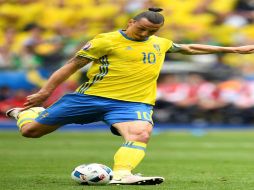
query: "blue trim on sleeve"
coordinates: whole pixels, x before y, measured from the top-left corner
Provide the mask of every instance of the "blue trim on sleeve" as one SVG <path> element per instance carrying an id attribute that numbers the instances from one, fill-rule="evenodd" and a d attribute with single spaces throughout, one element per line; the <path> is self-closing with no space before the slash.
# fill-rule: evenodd
<path id="1" fill-rule="evenodd" d="M 123 31 L 124 30 L 119 30 L 119 31 L 122 35 L 123 37 L 127 39 L 132 41 L 143 42 L 148 40 L 149 38 L 144 39 L 146 40 L 136 40 L 127 36 Z"/>
<path id="2" fill-rule="evenodd" d="M 179 44 L 173 43 L 172 45 L 167 52 L 168 53 L 172 53 L 177 52 L 181 50 L 181 45 Z"/>

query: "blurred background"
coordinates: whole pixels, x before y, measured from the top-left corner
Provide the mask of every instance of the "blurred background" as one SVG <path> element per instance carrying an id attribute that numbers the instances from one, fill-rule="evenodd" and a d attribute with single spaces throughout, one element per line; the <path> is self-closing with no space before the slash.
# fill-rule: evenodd
<path id="1" fill-rule="evenodd" d="M 27 95 L 36 92 L 53 72 L 64 64 L 90 39 L 98 33 L 124 29 L 128 20 L 138 13 L 143 11 L 150 7 L 161 7 L 166 20 L 164 26 L 157 35 L 170 39 L 176 43 L 197 43 L 227 46 L 236 46 L 254 44 L 254 0 L 138 0 L 74 0 L 70 1 L 64 0 L 0 0 L 0 127 L 15 127 L 14 121 L 9 121 L 5 116 L 5 111 L 13 107 L 22 107 Z M 155 107 L 154 118 L 155 122 L 165 127 L 169 124 L 190 126 L 251 126 L 254 122 L 254 55 L 227 54 L 207 55 L 194 55 L 168 54 L 158 82 L 157 103 Z M 46 108 L 65 93 L 75 90 L 82 82 L 86 81 L 86 67 L 74 75 L 63 84 L 58 87 L 49 99 L 44 103 Z"/>

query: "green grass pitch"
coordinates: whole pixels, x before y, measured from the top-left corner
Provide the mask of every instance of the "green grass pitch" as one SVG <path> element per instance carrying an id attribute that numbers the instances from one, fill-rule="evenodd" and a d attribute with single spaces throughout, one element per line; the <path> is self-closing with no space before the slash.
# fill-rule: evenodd
<path id="1" fill-rule="evenodd" d="M 75 190 L 96 189 L 100 190 L 129 189 L 133 190 L 137 189 L 166 190 L 254 190 L 254 131 L 249 131 L 219 131 L 209 132 L 204 136 L 200 137 L 194 136 L 189 132 L 166 132 L 154 135 L 150 142 L 145 159 L 135 171 L 148 175 L 157 175 L 165 177 L 166 181 L 158 186 L 80 186 L 70 179 L 70 173 L 74 167 L 83 163 L 88 163 L 97 162 L 112 166 L 112 160 L 114 153 L 118 148 L 122 142 L 121 138 L 117 137 L 105 132 L 66 132 L 58 131 L 38 139 L 28 139 L 20 136 L 17 131 L 9 132 L 0 131 L 0 190 Z"/>

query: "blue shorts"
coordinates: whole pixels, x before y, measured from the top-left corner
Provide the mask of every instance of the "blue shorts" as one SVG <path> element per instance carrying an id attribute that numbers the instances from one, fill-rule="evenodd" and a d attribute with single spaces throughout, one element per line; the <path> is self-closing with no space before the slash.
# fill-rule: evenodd
<path id="1" fill-rule="evenodd" d="M 71 93 L 65 95 L 55 103 L 40 114 L 36 119 L 36 121 L 42 124 L 51 125 L 62 125 L 74 123 L 79 124 L 85 124 L 93 122 L 102 121 L 106 123 L 111 127 L 111 131 L 115 134 L 119 135 L 119 133 L 111 126 L 115 123 L 125 122 L 132 121 L 140 120 L 147 121 L 153 124 L 152 118 L 153 106 L 148 104 L 141 103 L 135 102 L 131 102 L 116 100 L 95 96 L 77 93 Z"/>

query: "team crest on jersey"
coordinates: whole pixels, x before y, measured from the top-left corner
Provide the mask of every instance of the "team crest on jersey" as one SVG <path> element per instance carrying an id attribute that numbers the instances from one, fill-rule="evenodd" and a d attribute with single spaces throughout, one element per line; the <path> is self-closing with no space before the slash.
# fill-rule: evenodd
<path id="1" fill-rule="evenodd" d="M 88 42 L 83 46 L 82 50 L 87 50 L 93 45 L 89 42 Z"/>

